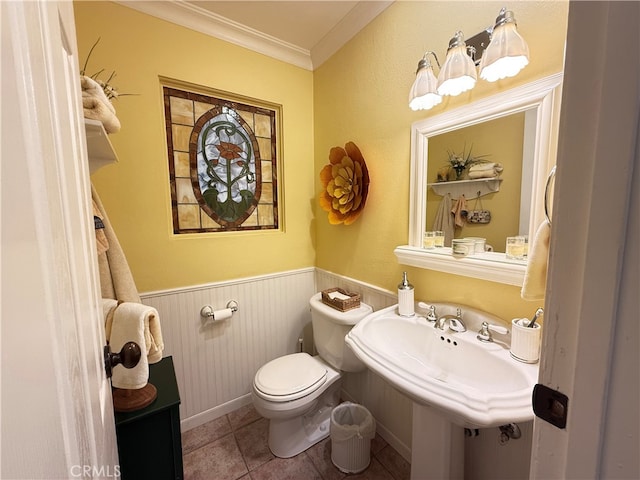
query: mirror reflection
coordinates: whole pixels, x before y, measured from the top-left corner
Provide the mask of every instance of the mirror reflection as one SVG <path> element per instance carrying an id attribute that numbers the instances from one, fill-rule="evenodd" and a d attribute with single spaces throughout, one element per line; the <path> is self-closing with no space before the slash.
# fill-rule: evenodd
<path id="1" fill-rule="evenodd" d="M 530 151 L 532 142 L 525 142 L 525 111 L 430 137 L 428 148 L 426 226 L 433 231 L 447 229 L 438 211 L 444 212 L 450 205 L 453 210 L 458 202 L 466 204 L 467 215 L 460 226 L 454 224 L 452 235 L 445 235 L 445 246 L 451 246 L 451 238 L 480 237 L 486 239 L 486 249 L 490 251 L 505 252 L 506 237 L 528 234 L 530 215 L 530 204 L 525 197 L 530 196 L 532 179 L 528 168 L 522 168 L 532 156 L 532 151 L 524 152 L 525 144 Z M 482 186 L 484 178 L 496 178 L 498 191 L 485 192 Z M 469 163 L 458 175 L 453 165 L 460 158 Z M 526 194 L 523 200 L 523 190 Z"/>
<path id="2" fill-rule="evenodd" d="M 560 92 L 562 76 L 558 73 L 416 122 L 412 125 L 409 230 L 408 245 L 398 246 L 394 251 L 400 264 L 408 265 L 519 286 L 523 283 L 527 259 L 511 259 L 505 254 L 506 238 L 513 236 L 532 236 L 544 219 L 544 190 L 549 173 L 555 162 Z M 477 210 L 491 212 L 491 222 L 464 223 L 449 237 L 457 240 L 452 247 L 424 248 L 425 232 L 434 230 L 434 223 L 448 189 L 451 189 L 452 208 L 459 205 L 454 201 L 464 192 L 467 212 Z M 459 178 L 455 172 L 443 172 L 452 154 L 467 156 L 469 151 L 486 163 L 501 164 L 496 178 L 469 179 L 471 169 L 465 169 Z M 455 248 L 467 237 L 487 238 L 485 244 L 493 247 L 493 251 L 478 252 L 478 246 L 470 255 L 468 245 L 456 253 Z"/>

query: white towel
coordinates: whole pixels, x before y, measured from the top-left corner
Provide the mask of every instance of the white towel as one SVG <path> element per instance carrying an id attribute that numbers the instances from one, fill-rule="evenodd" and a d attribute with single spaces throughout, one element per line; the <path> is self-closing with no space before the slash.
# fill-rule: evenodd
<path id="1" fill-rule="evenodd" d="M 102 300 L 103 314 L 105 330 L 105 337 L 108 342 L 110 339 L 113 320 L 113 316 L 118 303 L 115 299 L 107 299 L 103 298 Z"/>
<path id="2" fill-rule="evenodd" d="M 110 222 L 100 198 L 92 183 L 91 188 L 93 201 L 98 210 L 102 215 L 102 221 L 104 225 L 104 233 L 109 245 L 108 250 L 98 256 L 98 262 L 100 274 L 101 296 L 105 298 L 115 299 L 124 302 L 132 302 L 139 303 L 140 299 L 132 274 L 123 251 Z"/>
<path id="3" fill-rule="evenodd" d="M 489 178 L 493 178 L 498 176 L 503 170 L 502 164 L 498 163 L 488 162 L 474 165 L 470 167 L 468 175 L 469 179 Z"/>
<path id="4" fill-rule="evenodd" d="M 163 345 L 158 313 L 155 308 L 138 303 L 126 302 L 118 305 L 113 314 L 113 319 L 109 341 L 112 352 L 119 352 L 123 345 L 130 341 L 134 341 L 140 346 L 142 353 L 139 363 L 133 369 L 127 369 L 120 365 L 113 368 L 112 386 L 117 388 L 134 389 L 142 388 L 148 383 L 149 364 L 159 361 L 162 357 Z"/>
<path id="5" fill-rule="evenodd" d="M 446 193 L 441 201 L 433 223 L 433 231 L 443 231 L 445 236 L 444 246 L 450 246 L 454 233 L 455 228 L 453 215 L 451 212 L 451 197 L 449 193 Z"/>
<path id="6" fill-rule="evenodd" d="M 103 125 L 107 133 L 115 133 L 119 131 L 121 126 L 119 121 L 115 113 L 115 109 L 102 88 L 96 81 L 89 77 L 85 76 L 81 76 L 82 99 L 83 105 L 84 117 L 100 121 Z"/>
<path id="7" fill-rule="evenodd" d="M 484 163 L 481 163 L 472 165 L 469 169 L 470 172 L 486 170 L 494 170 L 494 169 L 496 165 L 494 162 L 488 162 Z"/>
<path id="8" fill-rule="evenodd" d="M 521 297 L 526 300 L 541 300 L 545 297 L 548 259 L 551 228 L 549 222 L 545 220 L 537 229 L 533 242 L 530 246 L 528 256 L 528 260 L 523 285 L 521 292 Z"/>
<path id="9" fill-rule="evenodd" d="M 493 178 L 497 177 L 499 173 L 494 170 L 496 169 L 488 169 L 490 170 L 470 171 L 468 174 L 468 178 L 471 179 L 489 178 Z"/>

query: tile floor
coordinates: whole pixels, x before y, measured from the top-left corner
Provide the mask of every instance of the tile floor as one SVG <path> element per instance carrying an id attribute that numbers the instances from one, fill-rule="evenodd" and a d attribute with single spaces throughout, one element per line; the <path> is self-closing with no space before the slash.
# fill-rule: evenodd
<path id="1" fill-rule="evenodd" d="M 260 416 L 250 404 L 229 414 L 190 430 L 182 434 L 184 480 L 338 480 L 346 477 L 350 480 L 408 480 L 410 476 L 410 464 L 378 435 L 371 442 L 371 463 L 365 471 L 358 474 L 344 474 L 331 463 L 331 442 L 328 438 L 295 457 L 287 459 L 277 458 L 271 453 L 267 445 L 268 421 Z"/>

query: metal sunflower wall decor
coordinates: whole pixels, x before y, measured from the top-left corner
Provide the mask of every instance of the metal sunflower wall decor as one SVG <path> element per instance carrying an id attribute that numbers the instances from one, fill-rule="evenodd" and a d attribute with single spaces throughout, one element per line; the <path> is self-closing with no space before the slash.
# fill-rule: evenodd
<path id="1" fill-rule="evenodd" d="M 329 224 L 342 224 L 349 225 L 356 221 L 364 209 L 369 187 L 369 175 L 365 161 L 358 147 L 352 142 L 348 142 L 344 147 L 335 147 L 331 148 L 329 156 L 330 163 L 321 169 L 320 176 L 323 187 L 319 200 L 320 205 L 328 214 Z"/>

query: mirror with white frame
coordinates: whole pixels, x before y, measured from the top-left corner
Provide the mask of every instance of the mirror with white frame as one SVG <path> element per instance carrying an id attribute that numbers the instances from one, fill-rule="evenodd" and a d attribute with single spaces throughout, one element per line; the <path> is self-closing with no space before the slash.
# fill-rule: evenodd
<path id="1" fill-rule="evenodd" d="M 408 245 L 399 246 L 394 251 L 399 263 L 434 270 L 519 286 L 523 284 L 527 261 L 507 259 L 505 253 L 495 251 L 476 254 L 463 257 L 454 257 L 449 247 L 430 249 L 423 248 L 423 234 L 432 227 L 427 224 L 427 193 L 435 180 L 427 176 L 429 162 L 442 163 L 442 159 L 429 159 L 429 140 L 444 134 L 520 113 L 524 113 L 524 121 L 522 178 L 520 188 L 520 207 L 517 234 L 528 235 L 532 239 L 539 224 L 545 219 L 544 204 L 544 195 L 549 173 L 555 163 L 560 96 L 562 77 L 559 73 L 446 112 L 435 116 L 414 122 L 411 131 L 411 160 L 409 234 Z M 451 185 L 465 182 L 446 182 Z M 495 250 L 505 250 L 501 245 Z M 478 188 L 474 184 L 473 191 Z M 487 152 L 473 152 L 479 154 Z"/>

